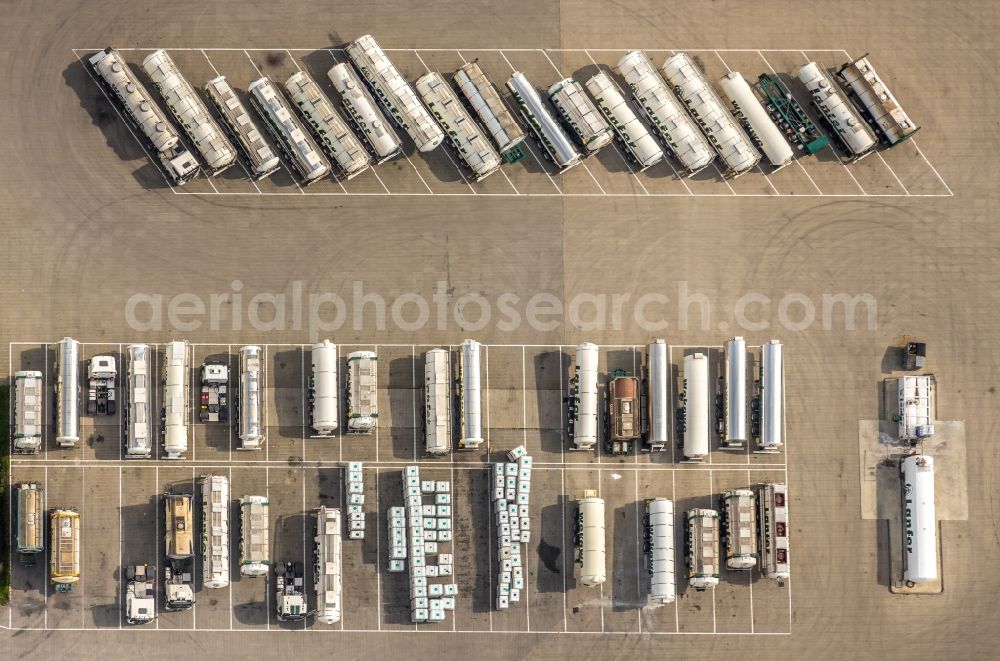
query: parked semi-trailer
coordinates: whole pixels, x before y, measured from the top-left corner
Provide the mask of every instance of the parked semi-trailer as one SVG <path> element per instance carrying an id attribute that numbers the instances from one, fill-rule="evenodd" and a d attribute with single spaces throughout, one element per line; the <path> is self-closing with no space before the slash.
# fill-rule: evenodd
<path id="1" fill-rule="evenodd" d="M 28 482 L 17 484 L 14 488 L 16 496 L 15 513 L 15 549 L 21 563 L 26 566 L 34 566 L 36 557 L 44 553 L 45 513 L 45 494 L 43 486 L 37 483 Z"/>
<path id="2" fill-rule="evenodd" d="M 375 430 L 378 420 L 377 395 L 377 354 L 372 351 L 357 351 L 349 354 L 347 362 L 347 434 L 370 434 Z"/>
<path id="3" fill-rule="evenodd" d="M 762 574 L 766 577 L 777 580 L 784 580 L 790 577 L 788 505 L 787 498 L 787 485 L 780 483 L 765 483 L 758 486 L 757 501 L 758 505 L 757 522 L 759 537 L 760 567 Z"/>
<path id="4" fill-rule="evenodd" d="M 641 396 L 638 377 L 621 375 L 613 377 L 608 385 L 607 395 L 608 409 L 607 432 L 605 449 L 609 454 L 618 455 L 631 453 L 633 446 L 641 439 L 642 427 Z"/>
<path id="5" fill-rule="evenodd" d="M 436 148 L 444 139 L 444 133 L 421 102 L 411 86 L 400 73 L 372 35 L 363 35 L 346 46 L 346 53 L 378 99 L 400 129 L 405 131 L 414 142 L 418 151 L 427 152 Z"/>
<path id="6" fill-rule="evenodd" d="M 684 419 L 683 454 L 688 462 L 701 462 L 709 452 L 710 424 L 709 405 L 710 405 L 708 373 L 708 356 L 702 353 L 696 353 L 685 356 L 684 361 L 683 393 L 684 401 Z"/>
<path id="7" fill-rule="evenodd" d="M 467 63 L 457 70 L 453 78 L 470 110 L 490 134 L 502 158 L 511 164 L 524 158 L 524 151 L 520 148 L 526 136 L 502 100 L 498 91 L 482 70 L 476 60 Z"/>
<path id="8" fill-rule="evenodd" d="M 506 84 L 526 121 L 532 130 L 547 159 L 551 160 L 561 172 L 581 163 L 581 157 L 571 140 L 545 105 L 537 91 L 528 79 L 520 72 L 514 72 Z"/>
<path id="9" fill-rule="evenodd" d="M 37 454 L 40 450 L 43 440 L 43 374 L 38 371 L 19 371 L 14 374 L 14 424 L 12 440 L 12 449 L 14 453 L 23 454 Z"/>
<path id="10" fill-rule="evenodd" d="M 465 167 L 469 169 L 474 180 L 479 181 L 500 169 L 501 160 L 483 131 L 469 113 L 444 78 L 438 72 L 429 72 L 416 81 L 416 88 L 430 111 L 438 122 L 445 130 L 447 141 Z"/>
<path id="11" fill-rule="evenodd" d="M 88 388 L 87 411 L 88 415 L 113 415 L 117 409 L 117 389 L 116 385 L 117 375 L 117 366 L 115 358 L 109 355 L 100 355 L 92 357 L 88 364 Z"/>
<path id="12" fill-rule="evenodd" d="M 211 115 L 194 88 L 184 77 L 165 50 L 159 49 L 144 58 L 143 67 L 156 87 L 178 125 L 181 126 L 202 158 L 208 173 L 215 176 L 236 163 L 237 154 L 220 127 Z"/>
<path id="13" fill-rule="evenodd" d="M 150 347 L 145 344 L 130 344 L 126 349 L 126 398 L 123 423 L 125 427 L 125 458 L 149 458 L 152 453 L 152 444 L 150 410 L 151 385 L 150 380 Z"/>
<path id="14" fill-rule="evenodd" d="M 598 107 L 614 129 L 619 142 L 623 145 L 627 157 L 638 164 L 640 171 L 647 169 L 663 160 L 664 155 L 657 142 L 632 110 L 618 86 L 608 74 L 602 71 L 586 81 L 587 88 L 596 101 Z"/>
<path id="15" fill-rule="evenodd" d="M 339 92 L 344 107 L 350 120 L 374 157 L 374 163 L 379 164 L 402 153 L 402 142 L 350 64 L 342 63 L 334 66 L 328 71 L 327 75 L 333 86 Z"/>
<path id="16" fill-rule="evenodd" d="M 775 339 L 764 344 L 762 348 L 761 371 L 761 432 L 758 445 L 758 452 L 774 453 L 778 451 L 783 443 L 783 366 L 782 345 L 780 341 Z"/>
<path id="17" fill-rule="evenodd" d="M 560 117 L 584 151 L 584 155 L 595 154 L 614 140 L 614 133 L 611 127 L 585 91 L 582 85 L 571 78 L 566 78 L 553 84 L 548 90 L 549 99 L 558 112 Z"/>
<path id="18" fill-rule="evenodd" d="M 483 441 L 482 426 L 481 373 L 481 344 L 475 340 L 467 339 L 461 343 L 458 382 L 461 388 L 459 395 L 460 407 L 460 438 L 458 444 L 458 449 L 471 451 L 479 448 Z"/>
<path id="19" fill-rule="evenodd" d="M 80 514 L 75 509 L 65 508 L 55 508 L 50 511 L 49 579 L 57 592 L 71 592 L 73 585 L 80 581 L 81 561 L 81 537 Z"/>
<path id="20" fill-rule="evenodd" d="M 757 530 L 757 510 L 756 497 L 753 491 L 747 488 L 728 490 L 720 495 L 720 503 L 721 519 L 725 544 L 726 567 L 730 570 L 745 571 L 752 570 L 758 563 Z"/>
<path id="21" fill-rule="evenodd" d="M 194 526 L 191 495 L 167 492 L 164 496 L 165 553 L 168 563 L 164 573 L 165 608 L 169 611 L 187 610 L 194 605 L 193 573 L 194 569 Z"/>
<path id="22" fill-rule="evenodd" d="M 796 75 L 812 96 L 813 105 L 818 109 L 829 128 L 835 132 L 841 143 L 854 159 L 859 159 L 871 153 L 878 144 L 874 134 L 852 105 L 846 95 L 826 72 L 814 62 L 810 62 L 799 69 Z"/>
<path id="23" fill-rule="evenodd" d="M 596 344 L 582 343 L 576 347 L 576 363 L 571 383 L 572 390 L 569 399 L 569 434 L 573 441 L 575 450 L 591 450 L 596 443 L 598 435 L 597 419 L 598 413 L 598 369 L 599 350 Z"/>
<path id="24" fill-rule="evenodd" d="M 425 403 L 425 438 L 427 455 L 435 456 L 448 454 L 451 450 L 452 418 L 450 352 L 445 349 L 433 349 L 427 352 L 425 359 L 425 389 L 424 393 Z"/>
<path id="25" fill-rule="evenodd" d="M 319 180 L 330 172 L 330 164 L 322 154 L 318 147 L 292 112 L 290 107 L 273 83 L 265 76 L 250 83 L 248 87 L 251 104 L 262 119 L 265 127 L 302 180 L 303 184 L 308 185 Z"/>
<path id="26" fill-rule="evenodd" d="M 926 455 L 911 455 L 902 460 L 900 468 L 901 481 L 903 536 L 903 580 L 912 583 L 922 583 L 936 580 L 938 576 L 937 543 L 937 524 L 935 508 L 934 467 L 933 457 Z"/>
<path id="27" fill-rule="evenodd" d="M 238 402 L 237 430 L 240 441 L 239 450 L 258 450 L 262 448 L 266 437 L 266 431 L 263 425 L 263 402 L 261 390 L 263 386 L 263 352 L 260 346 L 249 345 L 240 348 L 240 374 Z"/>
<path id="28" fill-rule="evenodd" d="M 285 88 L 317 142 L 332 162 L 337 164 L 346 179 L 350 179 L 362 173 L 370 166 L 371 160 L 361 143 L 348 127 L 346 123 L 314 80 L 304 71 L 296 71 L 284 83 Z"/>
<path id="29" fill-rule="evenodd" d="M 188 405 L 188 358 L 189 350 L 187 341 L 170 341 L 164 349 L 163 380 L 163 406 L 161 414 L 161 433 L 166 459 L 179 459 L 187 451 L 188 441 L 187 435 Z"/>
<path id="30" fill-rule="evenodd" d="M 606 554 L 605 505 L 604 500 L 598 497 L 596 490 L 585 490 L 583 498 L 577 502 L 576 545 L 578 550 L 577 561 L 581 564 L 580 581 L 585 586 L 592 587 L 604 583 L 606 579 Z"/>
<path id="31" fill-rule="evenodd" d="M 103 88 L 107 89 L 120 107 L 128 124 L 143 136 L 145 145 L 156 155 L 165 174 L 174 185 L 181 185 L 198 175 L 200 169 L 196 159 L 182 145 L 177 134 L 152 100 L 151 96 L 118 52 L 109 47 L 89 58 L 89 63 L 97 74 Z"/>
<path id="32" fill-rule="evenodd" d="M 689 586 L 697 591 L 711 589 L 718 585 L 720 577 L 719 554 L 719 513 L 711 509 L 696 508 L 688 511 L 685 517 L 685 553 L 688 569 Z"/>
<path id="33" fill-rule="evenodd" d="M 79 419 L 78 404 L 80 392 L 79 377 L 79 341 L 66 337 L 59 342 L 57 352 L 55 395 L 56 441 L 59 446 L 65 448 L 74 448 L 79 441 Z"/>
<path id="34" fill-rule="evenodd" d="M 748 404 L 747 393 L 747 349 L 745 339 L 738 336 L 727 341 L 725 353 L 725 379 L 724 428 L 722 443 L 723 449 L 743 449 L 749 438 Z"/>
<path id="35" fill-rule="evenodd" d="M 766 99 L 765 109 L 790 143 L 810 154 L 816 153 L 829 145 L 829 138 L 814 125 L 806 112 L 776 75 L 772 74 L 760 74 L 756 87 Z"/>
<path id="36" fill-rule="evenodd" d="M 311 355 L 312 370 L 309 385 L 309 405 L 311 426 L 314 431 L 313 437 L 326 438 L 336 435 L 339 428 L 338 357 L 337 345 L 332 343 L 328 338 L 313 345 Z"/>
<path id="37" fill-rule="evenodd" d="M 230 136 L 242 152 L 248 166 L 247 170 L 251 178 L 258 181 L 270 175 L 280 167 L 280 159 L 263 137 L 250 114 L 224 76 L 218 76 L 208 81 L 203 88 L 207 96 L 218 112 Z"/>
<path id="38" fill-rule="evenodd" d="M 208 588 L 218 589 L 228 586 L 230 578 L 229 527 L 229 481 L 226 476 L 207 474 L 200 478 L 201 511 L 202 569 L 203 585 Z"/>
<path id="39" fill-rule="evenodd" d="M 838 77 L 844 83 L 845 89 L 874 129 L 889 146 L 894 146 L 913 136 L 920 128 L 907 115 L 894 95 L 877 73 L 866 55 L 845 64 L 838 70 Z"/>
<path id="40" fill-rule="evenodd" d="M 269 535 L 269 522 L 268 517 L 269 501 L 265 496 L 255 495 L 245 495 L 240 499 L 241 519 L 240 568 L 241 575 L 249 577 L 257 577 L 266 576 L 270 570 Z"/>
<path id="41" fill-rule="evenodd" d="M 751 87 L 739 72 L 731 72 L 720 79 L 720 86 L 730 101 L 730 109 L 735 118 L 739 121 L 749 136 L 775 169 L 779 169 L 791 163 L 794 157 L 794 153 L 785 137 L 772 120 Z"/>
<path id="42" fill-rule="evenodd" d="M 644 449 L 650 451 L 664 451 L 668 442 L 669 423 L 668 378 L 669 380 L 668 349 L 665 339 L 656 339 L 647 346 L 646 366 L 647 432 L 646 430 Z"/>
<path id="43" fill-rule="evenodd" d="M 646 500 L 645 535 L 644 545 L 647 561 L 647 569 L 650 579 L 650 601 L 655 604 L 665 604 L 673 602 L 676 596 L 675 577 L 673 502 L 665 498 Z"/>
<path id="44" fill-rule="evenodd" d="M 316 595 L 317 619 L 324 624 L 333 624 L 340 621 L 342 613 L 342 533 L 341 510 L 322 506 L 317 511 L 317 524 L 314 551 L 314 587 Z"/>
<path id="45" fill-rule="evenodd" d="M 761 156 L 742 129 L 726 108 L 699 68 L 687 53 L 680 52 L 665 60 L 662 70 L 666 80 L 672 85 L 675 92 L 684 103 L 718 154 L 723 165 L 723 174 L 734 178 L 751 170 L 759 161 Z"/>
<path id="46" fill-rule="evenodd" d="M 680 165 L 687 176 L 692 176 L 711 164 L 715 157 L 715 153 L 681 103 L 670 89 L 650 59 L 643 51 L 635 50 L 628 53 L 620 59 L 615 69 L 621 75 L 631 88 L 635 99 L 665 146 Z"/>
<path id="47" fill-rule="evenodd" d="M 202 423 L 217 422 L 229 422 L 229 364 L 213 361 L 202 364 L 200 371 L 201 388 L 199 410 L 199 419 Z"/>

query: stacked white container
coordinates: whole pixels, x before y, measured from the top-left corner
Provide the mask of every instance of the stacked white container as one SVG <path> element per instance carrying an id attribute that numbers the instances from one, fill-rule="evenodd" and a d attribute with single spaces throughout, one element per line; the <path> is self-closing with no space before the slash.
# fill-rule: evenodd
<path id="1" fill-rule="evenodd" d="M 493 502 L 498 544 L 498 583 L 496 610 L 507 610 L 511 603 L 519 602 L 521 592 L 525 584 L 522 545 L 530 542 L 529 498 L 530 494 L 532 459 L 521 444 L 508 453 L 509 462 L 494 464 Z"/>
<path id="2" fill-rule="evenodd" d="M 407 549 L 406 538 L 406 507 L 392 507 L 387 510 L 388 527 L 390 540 L 390 552 L 389 571 L 395 573 L 403 572 L 406 568 Z"/>
<path id="3" fill-rule="evenodd" d="M 421 481 L 418 466 L 407 466 L 403 474 L 406 522 L 408 530 L 402 541 L 407 544 L 407 553 L 410 575 L 411 621 L 415 623 L 444 621 L 446 611 L 454 610 L 458 589 L 456 583 L 431 583 L 429 579 L 451 577 L 454 572 L 453 554 L 440 552 L 440 548 L 452 541 L 451 486 L 449 481 Z M 390 513 L 390 535 L 393 529 L 393 512 L 399 508 L 391 508 Z M 428 556 L 436 556 L 437 563 L 428 562 Z M 403 560 L 393 556 L 391 560 Z M 425 499 L 432 501 L 425 504 Z"/>
<path id="4" fill-rule="evenodd" d="M 362 462 L 349 462 L 347 486 L 349 504 L 348 511 L 348 539 L 353 540 L 363 540 L 365 536 L 365 516 L 363 511 L 364 499 L 363 468 Z"/>

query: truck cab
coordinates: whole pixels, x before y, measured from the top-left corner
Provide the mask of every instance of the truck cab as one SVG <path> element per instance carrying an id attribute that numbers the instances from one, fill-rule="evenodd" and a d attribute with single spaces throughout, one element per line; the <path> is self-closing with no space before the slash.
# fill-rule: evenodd
<path id="1" fill-rule="evenodd" d="M 199 409 L 199 420 L 204 423 L 209 422 L 228 422 L 228 396 L 229 368 L 227 364 L 216 362 L 209 362 L 202 365 L 201 370 L 201 393 Z"/>
<path id="2" fill-rule="evenodd" d="M 125 571 L 127 583 L 126 588 L 126 599 L 125 618 L 127 623 L 133 625 L 144 624 L 152 621 L 156 616 L 155 599 L 155 568 L 151 568 L 147 565 L 135 565 L 126 567 Z"/>
<path id="3" fill-rule="evenodd" d="M 309 614 L 303 590 L 304 581 L 303 564 L 287 562 L 283 564 L 275 564 L 276 586 L 276 616 L 279 621 L 299 621 L 305 619 Z"/>
<path id="4" fill-rule="evenodd" d="M 116 410 L 116 379 L 117 373 L 115 357 L 106 355 L 92 357 L 88 369 L 89 388 L 88 397 L 88 414 L 114 415 Z"/>

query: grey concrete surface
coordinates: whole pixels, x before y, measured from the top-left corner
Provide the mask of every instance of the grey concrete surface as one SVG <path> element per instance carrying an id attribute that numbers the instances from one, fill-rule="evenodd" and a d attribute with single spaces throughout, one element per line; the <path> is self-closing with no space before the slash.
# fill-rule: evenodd
<path id="1" fill-rule="evenodd" d="M 83 656 L 143 656 L 294 654 L 300 658 L 449 654 L 499 658 L 618 658 L 734 654 L 783 658 L 991 658 L 1000 637 L 994 626 L 1000 547 L 996 394 L 997 276 L 997 133 L 991 122 L 999 91 L 995 67 L 998 8 L 987 3 L 917 1 L 892 10 L 839 2 L 678 5 L 649 2 L 378 3 L 98 2 L 12 2 L 5 4 L 0 62 L 7 86 L 0 123 L 6 141 L 0 171 L 8 262 L 0 288 L 6 341 L 46 343 L 68 334 L 93 343 L 162 342 L 178 337 L 213 343 L 308 343 L 307 328 L 259 332 L 248 326 L 138 332 L 125 323 L 125 303 L 135 294 L 227 294 L 239 279 L 245 301 L 258 293 L 333 292 L 350 300 L 354 280 L 391 301 L 407 291 L 430 297 L 441 280 L 453 302 L 470 291 L 492 300 L 509 291 L 525 300 L 542 291 L 567 302 L 580 294 L 668 294 L 667 329 L 650 333 L 626 314 L 620 327 L 586 331 L 567 321 L 549 330 L 461 329 L 455 320 L 414 333 L 379 324 L 369 306 L 359 327 L 329 333 L 342 343 L 454 344 L 471 335 L 489 343 L 551 345 L 537 356 L 495 355 L 509 373 L 496 386 L 509 391 L 489 403 L 493 438 L 505 446 L 525 437 L 543 453 L 560 454 L 551 370 L 569 370 L 568 346 L 583 340 L 630 346 L 663 334 L 672 345 L 718 345 L 737 331 L 736 302 L 751 291 L 770 298 L 749 311 L 772 327 L 741 331 L 752 344 L 777 336 L 785 342 L 793 558 L 790 611 L 754 610 L 755 629 L 775 631 L 790 618 L 791 635 L 536 634 L 520 632 L 519 611 L 492 622 L 517 634 L 412 632 L 320 634 L 259 630 L 259 612 L 251 609 L 233 633 L 177 631 L 157 642 L 151 630 L 2 631 L 6 649 L 16 658 L 45 658 L 77 649 Z M 304 49 L 296 60 L 321 69 L 320 52 L 370 31 L 388 48 L 461 49 L 464 57 L 479 54 L 496 80 L 507 63 L 488 49 L 761 49 L 777 72 L 791 74 L 804 57 L 829 58 L 822 48 L 870 53 L 911 116 L 923 126 L 916 143 L 954 193 L 954 197 L 857 197 L 856 171 L 867 194 L 886 192 L 899 183 L 874 156 L 847 171 L 827 153 L 803 165 L 823 190 L 851 197 L 545 197 L 517 198 L 174 195 L 167 187 L 78 63 L 72 48 L 247 48 L 277 76 L 291 61 L 268 57 L 268 49 Z M 928 368 L 939 377 L 938 409 L 965 423 L 969 520 L 942 523 L 943 594 L 901 598 L 887 590 L 880 546 L 886 533 L 859 516 L 857 423 L 877 418 L 877 395 L 886 348 L 907 333 L 929 342 Z M 51 498 L 79 503 L 104 534 L 83 533 L 104 557 L 137 562 L 157 553 L 154 495 L 169 482 L 190 483 L 194 466 L 118 468 L 107 441 L 69 453 L 48 448 L 44 458 L 89 459 L 85 480 L 74 463 L 30 468 L 25 476 L 48 477 Z M 42 570 L 22 577 L 30 597 L 9 615 L 28 626 L 100 627 L 116 599 L 115 562 L 84 567 L 89 579 L 58 608 L 41 609 Z M 877 327 L 844 331 L 844 313 L 832 314 L 833 328 L 782 329 L 778 323 L 779 300 L 794 291 L 821 308 L 822 294 L 870 294 L 878 302 Z M 707 631 L 711 624 L 703 594 L 680 600 L 678 613 L 616 611 L 632 598 L 625 583 L 605 586 L 609 632 L 641 616 L 646 631 Z M 908 189 L 933 191 L 939 184 L 911 144 L 881 156 Z M 300 481 L 291 444 L 272 446 L 271 486 L 287 488 L 279 514 L 291 515 Z M 594 479 L 566 469 L 566 485 L 551 480 L 537 516 L 555 531 L 567 515 L 557 494 L 571 498 Z M 534 558 L 539 602 L 531 618 L 559 630 L 560 582 Z M 221 613 L 201 591 L 196 611 L 160 615 L 159 630 L 214 624 Z M 565 631 L 594 631 L 593 600 L 571 586 Z M 412 160 L 438 193 L 460 187 L 439 154 Z M 711 316 L 683 324 L 675 307 L 680 285 L 711 300 Z M 609 151 L 592 166 L 594 178 L 618 193 L 635 188 Z M 480 585 L 457 616 L 457 632 L 489 626 Z M 335 468 L 305 468 L 302 491 L 337 498 Z M 677 472 L 677 501 L 711 497 L 700 472 Z M 513 185 L 543 193 L 549 180 L 532 162 L 510 170 Z M 122 532 L 94 502 L 104 488 L 115 494 L 122 479 Z M 736 54 L 702 63 L 719 76 L 728 67 L 761 73 L 760 64 Z M 770 178 L 783 193 L 811 190 L 797 166 Z M 602 467 L 597 479 L 623 499 L 623 532 L 636 499 Z M 350 590 L 352 617 L 377 624 L 379 615 L 364 593 Z M 744 631 L 746 610 L 716 603 L 726 631 Z M 223 439 L 204 435 L 194 445 L 211 463 L 225 457 Z M 420 178 L 403 169 L 404 160 L 388 168 L 401 191 L 419 191 Z M 562 73 L 595 66 L 575 53 L 552 59 Z M 667 169 L 648 177 L 657 192 L 683 191 Z M 551 64 L 528 56 L 511 64 L 555 79 Z M 724 184 L 704 177 L 687 183 L 700 194 L 730 193 Z M 780 605 L 785 593 L 755 580 L 753 597 Z M 402 436 L 376 440 L 380 459 L 409 446 Z M 595 182 L 581 169 L 566 176 L 566 190 L 581 191 Z M 296 376 L 293 354 L 282 367 L 268 363 L 275 384 Z M 250 60 L 218 57 L 243 80 L 254 74 Z M 518 401 L 517 377 L 535 386 L 538 406 Z M 260 590 L 233 587 L 240 605 L 260 602 Z M 732 183 L 739 192 L 761 192 L 761 175 Z M 374 575 L 374 559 L 367 541 L 357 565 Z M 267 184 L 274 193 L 294 190 L 286 175 Z M 624 474 L 643 494 L 648 473 Z M 215 182 L 232 190 L 245 184 L 235 174 Z M 180 65 L 203 77 L 206 66 L 192 58 Z M 275 406 L 292 404 L 293 392 L 276 392 Z M 516 426 L 518 414 L 539 418 L 539 425 Z M 408 58 L 399 64 L 412 76 L 421 64 Z M 54 364 L 35 344 L 32 361 Z M 289 521 L 289 539 L 310 524 Z M 382 596 L 396 590 L 383 575 Z M 454 59 L 426 64 L 448 70 Z M 371 178 L 356 190 L 377 190 Z M 567 452 L 566 462 L 591 461 Z"/>

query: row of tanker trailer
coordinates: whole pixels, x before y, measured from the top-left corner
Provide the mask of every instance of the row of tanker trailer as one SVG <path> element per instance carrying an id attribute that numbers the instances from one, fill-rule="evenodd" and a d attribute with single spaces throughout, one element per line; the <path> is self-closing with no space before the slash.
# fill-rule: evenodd
<path id="1" fill-rule="evenodd" d="M 783 444 L 783 377 L 782 344 L 776 339 L 762 345 L 757 379 L 752 377 L 746 342 L 741 336 L 726 342 L 724 375 L 718 378 L 722 385 L 713 402 L 708 353 L 696 351 L 684 356 L 681 384 L 678 394 L 680 406 L 674 413 L 677 442 L 687 462 L 702 462 L 709 454 L 713 430 L 719 435 L 721 450 L 746 451 L 749 441 L 756 438 L 757 453 L 778 453 Z M 638 375 L 615 369 L 608 376 L 601 407 L 600 347 L 589 342 L 576 346 L 576 359 L 568 397 L 568 434 L 575 450 L 590 450 L 597 444 L 600 434 L 598 419 L 604 409 L 604 450 L 611 455 L 629 454 L 636 448 L 651 452 L 663 451 L 667 448 L 672 407 L 668 393 L 673 382 L 666 341 L 659 338 L 647 345 L 645 363 Z"/>
<path id="2" fill-rule="evenodd" d="M 475 182 L 524 157 L 524 132 L 477 61 L 464 63 L 448 80 L 441 72 L 429 71 L 410 85 L 372 35 L 364 35 L 346 45 L 347 62 L 336 63 L 326 74 L 341 100 L 339 109 L 307 71 L 296 71 L 279 86 L 264 76 L 247 84 L 250 105 L 279 150 L 272 149 L 224 75 L 208 80 L 202 89 L 222 122 L 218 122 L 164 49 L 147 55 L 141 64 L 176 124 L 171 124 L 117 50 L 109 47 L 88 59 L 97 79 L 122 110 L 121 115 L 160 161 L 163 172 L 177 186 L 204 172 L 212 177 L 232 166 L 242 156 L 245 171 L 257 181 L 280 168 L 279 151 L 304 186 L 330 175 L 346 180 L 403 153 L 402 133 L 422 152 L 429 152 L 446 142 Z M 522 72 L 514 71 L 504 85 L 545 159 L 563 172 L 612 143 L 641 171 L 672 156 L 679 176 L 691 176 L 713 164 L 724 177 L 735 178 L 755 168 L 764 157 L 775 170 L 792 163 L 795 148 L 812 154 L 830 144 L 777 76 L 763 73 L 752 86 L 739 72 L 730 72 L 719 81 L 720 95 L 689 53 L 673 53 L 658 69 L 644 51 L 634 50 L 623 55 L 610 71 L 600 71 L 581 82 L 568 77 L 555 82 L 542 94 Z M 796 72 L 825 126 L 853 159 L 870 154 L 879 140 L 892 147 L 918 131 L 865 56 L 843 65 L 834 76 L 812 61 Z M 182 127 L 198 158 L 186 150 L 174 125 Z M 628 97 L 613 74 L 626 84 Z"/>

